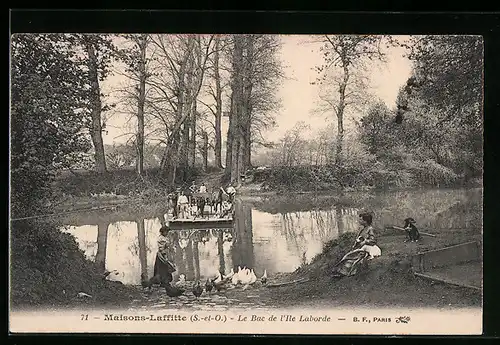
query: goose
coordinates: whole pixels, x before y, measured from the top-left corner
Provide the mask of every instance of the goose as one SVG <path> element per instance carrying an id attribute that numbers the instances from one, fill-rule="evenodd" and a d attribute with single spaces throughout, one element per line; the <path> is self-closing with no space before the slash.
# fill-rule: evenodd
<path id="1" fill-rule="evenodd" d="M 152 279 L 148 279 L 146 275 L 147 274 L 142 273 L 141 276 L 141 285 L 143 289 L 148 288 L 148 290 L 151 290 L 153 284 Z"/>
<path id="2" fill-rule="evenodd" d="M 255 283 L 257 280 L 257 278 L 253 269 L 252 268 L 249 275 L 250 279 L 249 277 L 249 283 L 250 285 Z"/>
<path id="3" fill-rule="evenodd" d="M 218 282 L 217 279 L 217 278 L 213 280 L 212 279 L 212 283 L 215 288 L 217 291 L 218 292 L 223 291 L 221 290 L 226 290 L 226 284 L 227 280 L 222 280 L 221 278 Z"/>
<path id="4" fill-rule="evenodd" d="M 165 286 L 166 294 L 170 297 L 177 297 L 183 294 L 185 290 L 180 288 L 178 288 L 167 283 Z"/>
<path id="5" fill-rule="evenodd" d="M 239 274 L 240 276 L 239 272 L 232 275 L 234 276 L 231 277 L 231 281 L 233 285 L 238 285 L 238 284 L 240 281 Z"/>
<path id="6" fill-rule="evenodd" d="M 180 274 L 179 277 L 179 279 L 175 284 L 176 287 L 184 287 L 186 284 L 185 274 Z"/>
<path id="7" fill-rule="evenodd" d="M 200 297 L 203 292 L 203 288 L 200 285 L 200 281 L 197 281 L 195 285 L 192 290 L 193 294 L 196 298 Z"/>
<path id="8" fill-rule="evenodd" d="M 241 276 L 240 277 L 240 281 L 242 285 L 246 285 L 250 283 L 251 279 L 250 269 L 249 271 L 246 267 L 242 272 Z"/>
<path id="9" fill-rule="evenodd" d="M 262 275 L 261 280 L 262 284 L 266 284 L 267 282 L 267 272 L 268 271 L 264 270 L 264 274 Z"/>
<path id="10" fill-rule="evenodd" d="M 107 270 L 103 273 L 102 278 L 105 279 L 109 279 L 111 275 L 111 274 L 118 275 L 119 275 L 119 272 L 117 270 L 107 271 Z"/>
<path id="11" fill-rule="evenodd" d="M 234 269 L 231 269 L 230 273 L 227 275 L 223 276 L 223 279 L 226 280 L 232 279 L 232 278 L 235 274 Z"/>
<path id="12" fill-rule="evenodd" d="M 214 284 L 220 283 L 224 280 L 223 279 L 221 272 L 219 271 L 216 278 L 213 281 Z"/>
<path id="13" fill-rule="evenodd" d="M 209 279 L 207 279 L 205 285 L 205 290 L 209 293 L 211 292 L 214 286 L 214 283 Z"/>
<path id="14" fill-rule="evenodd" d="M 232 279 L 232 284 L 234 285 L 238 285 L 241 281 L 242 273 L 242 269 L 239 265 L 237 271 L 237 272 L 233 274 Z"/>

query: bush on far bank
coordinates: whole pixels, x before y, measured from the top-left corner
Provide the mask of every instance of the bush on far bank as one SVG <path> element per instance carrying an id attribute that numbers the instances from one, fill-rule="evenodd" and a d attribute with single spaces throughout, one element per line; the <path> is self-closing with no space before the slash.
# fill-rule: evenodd
<path id="1" fill-rule="evenodd" d="M 450 170 L 431 162 L 424 162 L 408 166 L 394 167 L 389 167 L 379 162 L 372 165 L 367 165 L 362 168 L 356 166 L 346 167 L 339 167 L 334 165 L 314 166 L 307 165 L 287 166 L 277 166 L 253 173 L 252 182 L 257 183 L 262 183 L 264 189 L 280 191 L 319 191 L 373 189 L 393 189 L 427 187 L 435 188 L 464 187 L 478 184 L 481 179 L 477 177 L 466 179 Z"/>
<path id="2" fill-rule="evenodd" d="M 153 197 L 160 194 L 162 195 L 171 191 L 173 187 L 169 185 L 163 177 L 159 167 L 147 168 L 142 176 L 138 176 L 133 166 L 128 168 L 114 169 L 102 174 L 95 171 L 81 170 L 73 172 L 65 171 L 58 176 L 54 185 L 55 189 L 60 193 L 76 196 L 87 196 L 103 194 L 112 194 L 116 195 Z M 199 166 L 182 170 L 178 169 L 176 179 L 176 185 L 181 186 L 190 184 L 192 180 L 203 174 L 202 168 Z M 209 167 L 208 173 L 220 170 L 214 167 Z"/>

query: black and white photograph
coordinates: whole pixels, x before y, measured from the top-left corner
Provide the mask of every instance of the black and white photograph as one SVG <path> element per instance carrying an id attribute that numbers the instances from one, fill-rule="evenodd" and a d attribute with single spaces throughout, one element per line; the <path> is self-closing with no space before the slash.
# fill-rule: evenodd
<path id="1" fill-rule="evenodd" d="M 474 35 L 292 34 L 90 33 L 17 33 L 10 36 L 10 248 L 9 303 L 11 332 L 80 333 L 376 334 L 482 334 L 483 289 L 483 37 Z"/>

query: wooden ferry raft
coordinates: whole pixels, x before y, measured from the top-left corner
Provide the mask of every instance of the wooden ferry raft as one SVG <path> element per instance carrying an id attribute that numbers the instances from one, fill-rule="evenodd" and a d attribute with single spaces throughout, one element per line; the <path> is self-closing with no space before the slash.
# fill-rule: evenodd
<path id="1" fill-rule="evenodd" d="M 169 221 L 169 226 L 172 230 L 195 229 L 209 229 L 218 228 L 216 229 L 225 228 L 233 228 L 233 218 L 217 218 L 213 217 L 211 218 L 193 218 L 195 219 L 187 218 L 182 218 L 174 219 Z"/>

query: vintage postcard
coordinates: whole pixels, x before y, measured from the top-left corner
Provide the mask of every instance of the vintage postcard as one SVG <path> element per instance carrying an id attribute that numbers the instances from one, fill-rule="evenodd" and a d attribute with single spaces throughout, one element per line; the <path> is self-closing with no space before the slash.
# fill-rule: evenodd
<path id="1" fill-rule="evenodd" d="M 150 333 L 466 335 L 482 333 L 483 41 L 481 36 L 386 35 L 156 34 L 25 34 L 12 34 L 10 49 L 10 331 L 14 333 Z"/>

